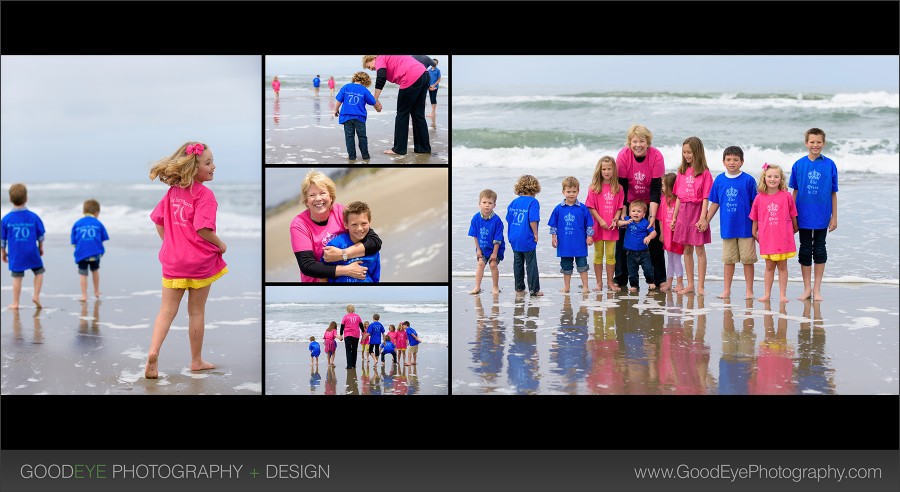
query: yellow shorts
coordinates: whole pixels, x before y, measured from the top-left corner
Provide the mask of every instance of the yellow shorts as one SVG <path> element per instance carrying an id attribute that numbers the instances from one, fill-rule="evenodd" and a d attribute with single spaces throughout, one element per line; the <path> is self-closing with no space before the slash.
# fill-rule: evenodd
<path id="1" fill-rule="evenodd" d="M 200 289 L 210 285 L 229 271 L 225 266 L 221 271 L 211 277 L 204 279 L 188 279 L 184 278 L 172 279 L 162 278 L 162 286 L 166 288 L 175 289 Z"/>
<path id="2" fill-rule="evenodd" d="M 605 256 L 606 264 L 611 265 L 615 265 L 616 262 L 615 257 L 615 247 L 616 241 L 608 240 L 594 242 L 594 248 L 595 254 L 593 264 L 602 264 Z"/>
<path id="3" fill-rule="evenodd" d="M 782 261 L 796 256 L 798 254 L 795 252 L 790 252 L 786 253 L 782 253 L 765 255 L 759 255 L 763 258 L 772 261 Z"/>

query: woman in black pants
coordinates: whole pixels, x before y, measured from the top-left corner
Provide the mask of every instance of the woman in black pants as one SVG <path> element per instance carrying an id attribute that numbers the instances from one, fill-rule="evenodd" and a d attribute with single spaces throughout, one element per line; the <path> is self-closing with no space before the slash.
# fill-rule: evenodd
<path id="1" fill-rule="evenodd" d="M 340 327 L 340 334 L 344 341 L 345 345 L 347 361 L 347 369 L 355 368 L 356 364 L 358 345 L 361 334 L 362 326 L 362 321 L 359 315 L 355 314 L 355 307 L 349 304 L 346 309 L 347 313 L 343 318 Z"/>
<path id="2" fill-rule="evenodd" d="M 383 151 L 386 155 L 406 155 L 410 117 L 412 118 L 414 153 L 431 153 L 428 128 L 425 116 L 426 98 L 430 81 L 430 77 L 424 65 L 411 55 L 363 55 L 363 68 L 376 71 L 375 90 L 373 94 L 376 100 L 375 108 L 380 111 L 381 105 L 379 98 L 386 81 L 398 84 L 400 88 L 397 98 L 393 148 Z"/>

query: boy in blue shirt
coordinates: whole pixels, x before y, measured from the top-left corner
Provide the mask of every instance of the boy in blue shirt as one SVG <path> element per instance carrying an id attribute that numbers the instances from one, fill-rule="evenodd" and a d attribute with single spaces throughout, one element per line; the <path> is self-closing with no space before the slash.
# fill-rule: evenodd
<path id="1" fill-rule="evenodd" d="M 31 269 L 34 274 L 34 286 L 33 301 L 39 310 L 42 306 L 39 298 L 42 285 L 43 274 L 45 270 L 42 263 L 43 245 L 45 230 L 42 221 L 36 214 L 25 207 L 27 200 L 27 190 L 24 184 L 17 183 L 10 186 L 9 192 L 10 200 L 14 206 L 12 210 L 2 218 L 2 225 L 0 225 L 0 255 L 4 263 L 9 263 L 9 267 L 13 281 L 13 303 L 9 305 L 9 309 L 18 309 L 25 269 Z"/>
<path id="2" fill-rule="evenodd" d="M 385 355 L 390 354 L 393 360 L 393 364 L 397 363 L 395 347 L 394 343 L 390 339 L 385 336 L 383 343 L 381 347 L 381 361 L 383 366 L 385 363 Z"/>
<path id="3" fill-rule="evenodd" d="M 408 338 L 408 352 L 410 357 L 410 361 L 407 365 L 416 365 L 417 361 L 418 344 L 422 343 L 415 329 L 413 329 L 408 321 L 404 321 L 400 327 L 404 327 Z"/>
<path id="4" fill-rule="evenodd" d="M 540 218 L 540 206 L 535 197 L 542 189 L 538 181 L 533 175 L 522 175 L 515 184 L 514 189 L 517 196 L 510 204 L 507 209 L 506 220 L 508 224 L 508 237 L 510 245 L 514 253 L 514 276 L 515 292 L 522 293 L 526 290 L 525 279 L 527 272 L 528 288 L 532 296 L 543 296 L 540 287 L 536 255 L 536 247 L 538 239 L 538 226 Z"/>
<path id="5" fill-rule="evenodd" d="M 584 293 L 589 292 L 588 281 L 587 246 L 593 245 L 593 218 L 587 206 L 577 200 L 580 187 L 578 180 L 571 176 L 564 179 L 562 183 L 563 196 L 565 200 L 556 206 L 552 212 L 548 223 L 552 240 L 552 247 L 557 249 L 557 255 L 560 259 L 561 270 L 564 280 L 564 287 L 560 292 L 569 293 L 571 278 L 573 271 L 573 261 L 582 281 L 582 288 Z"/>
<path id="6" fill-rule="evenodd" d="M 75 249 L 74 254 L 75 261 L 78 265 L 78 270 L 82 295 L 80 301 L 84 303 L 87 299 L 88 270 L 92 271 L 95 298 L 99 298 L 101 294 L 99 287 L 99 265 L 100 259 L 105 252 L 103 242 L 109 239 L 106 229 L 97 218 L 100 212 L 100 205 L 96 200 L 90 199 L 84 202 L 83 207 L 84 217 L 80 219 L 73 225 L 70 240 Z"/>
<path id="7" fill-rule="evenodd" d="M 366 105 L 373 105 L 379 113 L 381 108 L 368 88 L 371 84 L 371 77 L 366 73 L 361 71 L 354 74 L 350 84 L 343 85 L 335 98 L 337 102 L 334 115 L 339 118 L 339 124 L 344 124 L 345 142 L 348 153 L 349 160 L 356 160 L 355 138 L 354 134 L 359 137 L 359 147 L 363 161 L 370 159 L 367 142 L 366 127 L 367 112 Z"/>
<path id="8" fill-rule="evenodd" d="M 430 77 L 429 88 L 429 95 L 432 107 L 432 113 L 425 116 L 432 119 L 436 114 L 437 98 L 437 92 L 439 88 L 439 84 L 441 79 L 441 71 L 437 67 L 438 63 L 438 58 L 433 58 L 433 65 L 427 68 Z"/>
<path id="9" fill-rule="evenodd" d="M 624 239 L 624 249 L 626 253 L 627 267 L 630 287 L 628 292 L 636 292 L 638 288 L 638 267 L 642 268 L 649 290 L 656 289 L 653 266 L 651 262 L 648 244 L 658 234 L 645 217 L 648 206 L 643 200 L 633 200 L 629 207 L 629 218 L 616 221 L 618 227 L 627 227 Z"/>
<path id="10" fill-rule="evenodd" d="M 837 228 L 837 205 L 838 175 L 835 162 L 821 154 L 825 144 L 825 132 L 818 128 L 811 128 L 805 132 L 805 144 L 810 154 L 797 160 L 793 165 L 788 186 L 793 189 L 793 197 L 797 208 L 800 243 L 798 255 L 804 285 L 804 289 L 799 299 L 804 300 L 812 297 L 814 301 L 822 301 L 821 285 L 827 258 L 826 235 Z M 814 260 L 815 265 L 814 270 L 814 283 L 811 287 L 812 264 Z"/>
<path id="11" fill-rule="evenodd" d="M 318 96 L 319 92 L 320 82 L 320 77 L 318 74 L 313 78 L 314 94 L 316 96 Z"/>
<path id="12" fill-rule="evenodd" d="M 720 234 L 723 240 L 724 289 L 718 298 L 729 298 L 736 262 L 742 263 L 746 286 L 745 299 L 754 299 L 753 284 L 755 272 L 754 264 L 758 261 L 755 241 L 752 234 L 752 221 L 749 217 L 751 206 L 758 192 L 756 178 L 740 170 L 744 162 L 743 150 L 737 146 L 730 146 L 723 151 L 723 162 L 726 172 L 718 175 L 715 179 L 708 198 L 710 203 L 706 220 L 710 222 L 721 207 L 722 213 L 720 217 Z"/>
<path id="13" fill-rule="evenodd" d="M 313 365 L 318 366 L 318 358 L 320 354 L 321 349 L 319 343 L 315 341 L 315 337 L 310 335 L 309 341 L 310 339 L 309 349 L 311 357 L 311 368 Z"/>
<path id="14" fill-rule="evenodd" d="M 384 326 L 379 321 L 380 315 L 376 313 L 372 316 L 374 321 L 370 323 L 366 331 L 369 335 L 368 346 L 368 353 L 373 355 L 373 362 L 377 364 L 379 355 L 380 347 L 382 343 L 382 337 L 385 332 Z M 368 355 L 366 355 L 366 362 L 368 359 Z M 382 361 L 384 360 L 382 355 Z"/>
<path id="15" fill-rule="evenodd" d="M 371 210 L 365 202 L 355 201 L 347 205 L 343 211 L 343 219 L 348 232 L 335 237 L 328 242 L 327 246 L 333 246 L 343 250 L 364 240 L 370 229 L 371 223 Z M 365 279 L 360 279 L 348 276 L 340 276 L 328 279 L 328 282 L 339 283 L 378 283 L 380 279 L 380 251 L 371 255 L 333 262 L 324 262 L 329 265 L 346 265 L 357 262 L 367 268 Z"/>
<path id="16" fill-rule="evenodd" d="M 478 265 L 476 270 L 475 285 L 470 294 L 475 295 L 481 292 L 481 283 L 486 265 L 490 266 L 493 285 L 493 294 L 499 294 L 499 272 L 498 263 L 504 259 L 505 245 L 503 233 L 503 222 L 493 211 L 496 204 L 497 194 L 489 189 L 484 189 L 479 196 L 479 211 L 472 218 L 468 235 L 474 238 Z"/>

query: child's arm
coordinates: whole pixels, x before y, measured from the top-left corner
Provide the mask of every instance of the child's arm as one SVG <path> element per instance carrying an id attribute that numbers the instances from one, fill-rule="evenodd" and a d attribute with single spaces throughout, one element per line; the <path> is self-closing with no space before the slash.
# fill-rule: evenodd
<path id="1" fill-rule="evenodd" d="M 557 234 L 551 234 L 552 241 L 552 246 L 553 248 L 557 248 L 558 246 Z"/>
<path id="2" fill-rule="evenodd" d="M 477 260 L 480 262 L 485 262 L 483 256 L 477 237 L 473 237 L 474 243 L 475 241 Z"/>
<path id="3" fill-rule="evenodd" d="M 759 242 L 758 231 L 758 221 L 754 220 L 752 222 L 752 235 L 754 239 L 758 242 Z"/>
<path id="4" fill-rule="evenodd" d="M 498 259 L 498 255 L 499 251 L 500 243 L 495 241 L 493 244 L 493 250 L 489 260 L 494 262 L 497 263 Z"/>
<path id="5" fill-rule="evenodd" d="M 793 233 L 795 233 L 796 234 L 799 230 L 797 218 L 797 216 L 792 216 Z"/>
<path id="6" fill-rule="evenodd" d="M 612 223 L 608 225 L 610 226 L 607 228 L 611 230 L 617 226 L 624 208 L 620 208 L 615 212 Z"/>
<path id="7" fill-rule="evenodd" d="M 218 247 L 220 251 L 220 254 L 224 254 L 226 251 L 226 245 L 216 234 L 212 229 L 207 228 L 203 228 L 197 231 L 198 235 L 205 240 L 210 243 Z"/>
<path id="8" fill-rule="evenodd" d="M 43 240 L 39 241 L 38 242 L 38 247 L 40 256 L 43 256 Z M 796 223 L 796 220 L 795 221 Z"/>
<path id="9" fill-rule="evenodd" d="M 334 116 L 338 118 L 339 114 L 342 103 L 341 101 L 337 101 L 337 103 L 335 109 Z"/>
<path id="10" fill-rule="evenodd" d="M 832 216 L 828 227 L 828 231 L 831 232 L 837 228 L 837 193 L 832 191 Z"/>
<path id="11" fill-rule="evenodd" d="M 645 244 L 649 244 L 649 242 L 657 236 L 657 233 L 654 228 L 644 239 L 643 242 Z"/>
<path id="12" fill-rule="evenodd" d="M 709 203 L 707 198 L 704 198 L 701 207 L 701 212 L 700 217 L 697 223 L 695 224 L 700 232 L 705 232 L 708 226 L 708 221 L 706 217 L 707 216 L 708 204 Z"/>
<path id="13" fill-rule="evenodd" d="M 8 263 L 8 259 L 7 254 L 5 246 L 4 248 L 0 249 L 0 257 L 2 257 L 2 262 L 4 263 Z"/>
<path id="14" fill-rule="evenodd" d="M 162 240 L 164 240 L 164 228 L 162 225 L 158 224 L 156 224 L 156 228 L 159 236 L 161 239 Z"/>
<path id="15" fill-rule="evenodd" d="M 670 225 L 671 229 L 673 230 L 675 229 L 676 221 L 680 206 L 681 202 L 680 203 L 680 198 L 676 197 L 676 200 L 675 205 L 673 209 L 672 219 Z"/>
<path id="16" fill-rule="evenodd" d="M 617 219 L 616 224 L 619 227 L 625 227 L 633 222 L 633 221 L 630 217 L 626 219 Z"/>
<path id="17" fill-rule="evenodd" d="M 592 208 L 589 207 L 589 210 L 594 220 L 599 226 L 600 228 L 604 229 L 608 229 L 608 225 L 600 216 L 596 209 Z"/>
<path id="18" fill-rule="evenodd" d="M 530 221 L 531 230 L 532 230 L 535 242 L 536 244 L 538 241 L 538 222 L 536 221 L 532 221 L 531 223 Z"/>
<path id="19" fill-rule="evenodd" d="M 711 202 L 708 209 L 707 214 L 707 224 L 710 223 L 716 214 L 719 208 L 719 204 L 714 202 Z"/>

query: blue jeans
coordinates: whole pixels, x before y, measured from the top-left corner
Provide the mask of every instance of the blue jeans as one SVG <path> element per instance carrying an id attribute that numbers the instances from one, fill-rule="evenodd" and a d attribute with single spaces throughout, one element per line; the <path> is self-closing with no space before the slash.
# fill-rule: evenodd
<path id="1" fill-rule="evenodd" d="M 527 272 L 528 286 L 529 293 L 534 294 L 540 290 L 536 257 L 536 250 L 522 252 L 514 251 L 514 265 L 513 263 L 515 291 L 524 291 L 526 287 L 525 284 L 525 277 Z"/>
<path id="2" fill-rule="evenodd" d="M 799 228 L 800 245 L 798 255 L 799 263 L 803 266 L 811 266 L 813 261 L 817 264 L 824 264 L 827 260 L 826 242 L 827 228 L 819 229 L 809 229 Z"/>
<path id="3" fill-rule="evenodd" d="M 643 270 L 646 282 L 649 284 L 656 284 L 654 276 L 654 269 L 651 260 L 649 250 L 643 250 L 639 251 L 626 249 L 625 252 L 627 260 L 628 279 L 631 287 L 637 288 L 639 286 L 638 281 L 638 267 L 640 266 Z"/>
<path id="4" fill-rule="evenodd" d="M 560 272 L 566 275 L 572 275 L 573 271 L 573 259 L 578 273 L 587 272 L 589 268 L 587 262 L 587 256 L 582 257 L 561 257 L 560 262 L 561 268 Z"/>
<path id="5" fill-rule="evenodd" d="M 357 119 L 346 120 L 344 124 L 345 141 L 350 160 L 356 159 L 356 154 L 354 132 L 359 138 L 359 147 L 363 159 L 367 160 L 370 158 L 368 149 L 366 131 L 366 123 Z"/>

